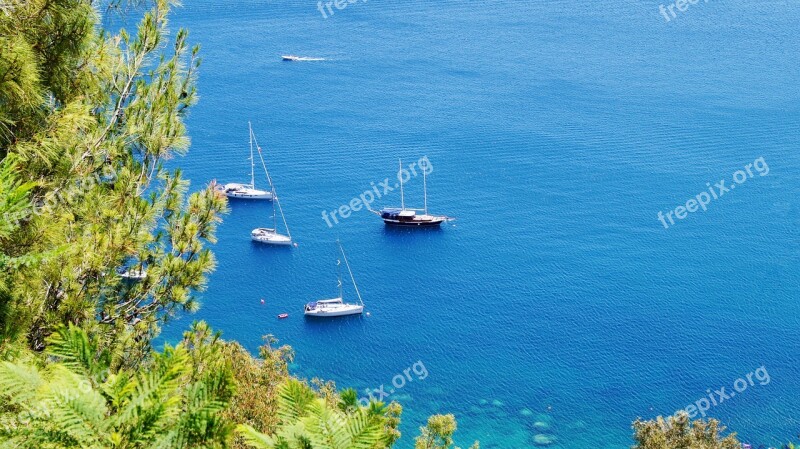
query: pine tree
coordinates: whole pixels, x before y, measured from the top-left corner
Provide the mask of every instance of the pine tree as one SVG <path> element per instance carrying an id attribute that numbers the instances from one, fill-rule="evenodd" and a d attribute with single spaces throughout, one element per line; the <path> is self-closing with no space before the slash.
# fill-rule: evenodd
<path id="1" fill-rule="evenodd" d="M 99 6 L 88 0 L 11 0 L 0 16 L 0 157 L 14 157 L 13 175 L 30 187 L 31 213 L 20 219 L 1 241 L 9 257 L 31 254 L 48 254 L 36 264 L 29 264 L 4 275 L 6 297 L 0 324 L 0 344 L 8 344 L 23 335 L 32 349 L 43 350 L 47 336 L 63 323 L 76 323 L 92 329 L 110 345 L 125 346 L 129 356 L 121 363 L 132 364 L 146 356 L 150 339 L 158 333 L 159 325 L 177 311 L 197 309 L 194 293 L 204 288 L 206 275 L 214 268 L 214 259 L 207 246 L 226 207 L 225 199 L 210 187 L 190 195 L 179 171 L 166 171 L 163 162 L 186 151 L 190 143 L 182 120 L 196 99 L 194 81 L 199 62 L 197 48 L 188 48 L 186 30 L 180 30 L 169 40 L 168 15 L 172 1 L 156 0 L 131 34 L 124 29 L 112 34 L 99 28 Z M 148 274 L 142 282 L 131 284 L 118 276 L 117 267 L 144 266 Z M 5 188 L 0 193 L 0 204 L 10 198 Z"/>

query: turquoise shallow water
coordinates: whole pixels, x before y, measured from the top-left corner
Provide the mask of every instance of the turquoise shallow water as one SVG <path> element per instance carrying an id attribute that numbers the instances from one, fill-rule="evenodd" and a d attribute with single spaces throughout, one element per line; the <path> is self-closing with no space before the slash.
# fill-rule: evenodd
<path id="1" fill-rule="evenodd" d="M 484 448 L 532 447 L 535 433 L 554 436 L 558 448 L 616 448 L 629 446 L 632 419 L 670 413 L 698 400 L 763 365 L 770 375 L 769 384 L 752 386 L 708 411 L 753 444 L 778 444 L 797 437 L 800 410 L 798 228 L 800 93 L 798 4 L 790 1 L 701 1 L 667 23 L 652 1 L 584 2 L 452 1 L 356 2 L 325 20 L 312 2 L 237 0 L 221 2 L 195 0 L 178 10 L 172 25 L 190 27 L 192 40 L 202 44 L 201 99 L 188 121 L 193 143 L 190 155 L 175 162 L 198 187 L 209 180 L 234 181 L 247 178 L 247 120 L 251 120 L 264 149 L 298 249 L 280 250 L 252 245 L 249 230 L 270 223 L 268 204 L 236 203 L 221 228 L 215 249 L 219 262 L 199 313 L 176 320 L 163 333 L 171 341 L 195 319 L 202 319 L 255 351 L 263 334 L 271 333 L 297 350 L 296 375 L 329 377 L 342 386 L 390 389 L 393 377 L 420 361 L 427 371 L 391 394 L 405 406 L 401 449 L 411 448 L 416 430 L 430 413 L 453 412 L 459 417 L 459 445 L 480 439 Z M 361 210 L 330 230 L 321 217 L 394 173 L 398 156 L 409 163 L 427 155 L 434 169 L 428 179 L 430 208 L 459 219 L 434 232 L 398 232 L 385 229 L 376 216 Z M 304 302 L 335 294 L 335 238 L 344 243 L 371 316 L 332 322 L 307 322 L 300 315 Z M 723 179 L 760 157 L 769 165 L 769 175 L 755 177 L 666 230 L 657 218 Z M 283 63 L 278 56 L 287 53 L 327 58 L 321 62 Z M 407 200 L 421 203 L 421 178 L 408 183 Z M 377 206 L 398 204 L 396 191 Z M 549 430 L 534 429 L 535 421 L 547 421 Z"/>

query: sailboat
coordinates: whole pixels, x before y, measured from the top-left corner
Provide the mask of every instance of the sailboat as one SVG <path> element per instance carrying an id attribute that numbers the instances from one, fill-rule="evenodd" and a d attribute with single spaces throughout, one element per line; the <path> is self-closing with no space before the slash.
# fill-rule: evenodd
<path id="1" fill-rule="evenodd" d="M 287 246 L 292 245 L 292 238 L 278 197 L 275 190 L 274 184 L 272 180 L 260 151 L 259 155 L 263 167 L 272 190 L 270 193 L 272 200 L 272 208 L 273 228 L 257 228 L 251 231 L 251 239 L 256 242 L 274 245 Z M 281 214 L 282 221 L 286 230 L 286 235 L 282 234 L 277 231 L 277 212 Z M 258 145 L 256 140 L 256 146 Z"/>
<path id="2" fill-rule="evenodd" d="M 140 281 L 145 279 L 147 275 L 147 270 L 142 266 L 137 267 L 139 268 L 134 267 L 126 269 L 119 269 L 118 273 L 122 279 L 133 281 Z"/>
<path id="3" fill-rule="evenodd" d="M 292 239 L 281 207 L 278 198 L 273 189 L 273 198 L 274 200 L 272 204 L 273 212 L 273 228 L 257 228 L 251 231 L 251 239 L 256 242 L 274 245 L 287 246 L 292 245 Z M 282 234 L 277 231 L 277 224 L 276 203 L 286 230 L 286 235 Z"/>
<path id="4" fill-rule="evenodd" d="M 320 300 L 306 304 L 304 311 L 305 316 L 310 317 L 337 317 L 362 314 L 364 308 L 364 304 L 356 283 L 353 274 L 341 243 L 337 241 L 344 261 L 354 286 L 358 299 L 358 303 L 345 303 L 343 299 L 342 280 L 339 260 L 337 260 L 337 273 L 339 294 L 337 298 Z"/>
<path id="5" fill-rule="evenodd" d="M 254 169 L 255 165 L 254 154 L 254 142 L 261 158 L 261 149 L 257 144 L 251 123 L 248 122 L 250 137 L 250 150 L 251 172 L 250 184 L 234 183 L 230 183 L 223 185 L 221 191 L 229 198 L 238 199 L 271 200 L 274 196 L 274 190 L 268 191 L 257 189 L 255 185 Z M 263 156 L 262 161 L 263 164 Z"/>
<path id="6" fill-rule="evenodd" d="M 400 183 L 401 197 L 401 208 L 385 207 L 379 211 L 372 211 L 381 217 L 387 226 L 410 227 L 435 227 L 440 226 L 442 222 L 453 220 L 453 218 L 445 216 L 429 214 L 427 203 L 427 189 L 426 174 L 424 170 L 423 172 L 424 209 L 413 209 L 405 207 L 403 183 Z M 400 159 L 400 172 L 402 172 L 402 162 Z M 417 212 L 424 212 L 418 215 Z"/>

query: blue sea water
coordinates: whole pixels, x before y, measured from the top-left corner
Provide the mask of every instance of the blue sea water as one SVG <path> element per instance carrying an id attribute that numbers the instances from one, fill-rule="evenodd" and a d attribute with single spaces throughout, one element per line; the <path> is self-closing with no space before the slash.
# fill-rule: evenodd
<path id="1" fill-rule="evenodd" d="M 189 156 L 175 161 L 197 189 L 210 180 L 241 181 L 249 177 L 247 121 L 253 122 L 298 248 L 278 249 L 251 244 L 249 230 L 271 223 L 269 203 L 233 203 L 214 248 L 219 263 L 197 314 L 179 317 L 165 329 L 164 338 L 173 342 L 192 321 L 202 319 L 255 352 L 265 333 L 296 349 L 295 375 L 331 379 L 364 392 L 381 386 L 404 405 L 401 449 L 408 449 L 428 414 L 451 412 L 459 418 L 458 445 L 467 446 L 477 439 L 488 449 L 534 447 L 534 434 L 554 436 L 554 448 L 619 448 L 631 445 L 631 420 L 670 414 L 702 398 L 763 366 L 771 381 L 755 384 L 707 412 L 753 444 L 777 445 L 795 439 L 800 431 L 799 311 L 800 82 L 799 3 L 789 0 L 739 0 L 698 2 L 668 21 L 659 13 L 659 0 L 621 0 L 613 2 L 472 0 L 354 2 L 325 19 L 314 1 L 192 0 L 176 12 L 171 25 L 189 27 L 192 41 L 201 44 L 200 101 L 187 120 L 193 144 Z M 438 231 L 414 232 L 387 230 L 376 216 L 362 210 L 329 229 L 322 217 L 396 172 L 398 156 L 408 165 L 426 155 L 433 165 L 427 188 L 430 211 L 458 217 Z M 302 304 L 336 293 L 336 239 L 343 241 L 370 317 L 324 322 L 303 320 Z M 666 229 L 657 219 L 705 190 L 762 156 L 769 169 Z M 419 361 L 427 373 L 395 389 L 392 380 Z M 405 186 L 408 204 L 422 206 L 422 179 L 416 176 Z M 283 53 L 326 58 L 320 62 L 286 63 L 279 59 Z M 399 205 L 399 192 L 392 192 L 374 206 Z"/>

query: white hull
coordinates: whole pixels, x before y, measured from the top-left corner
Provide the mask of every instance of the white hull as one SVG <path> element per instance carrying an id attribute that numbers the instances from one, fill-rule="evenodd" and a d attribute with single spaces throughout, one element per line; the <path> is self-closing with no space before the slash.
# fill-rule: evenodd
<path id="1" fill-rule="evenodd" d="M 228 198 L 241 199 L 266 200 L 272 200 L 273 196 L 272 192 L 255 189 L 251 187 L 239 184 L 226 184 L 223 188 L 224 193 Z"/>
<path id="2" fill-rule="evenodd" d="M 327 311 L 309 311 L 305 312 L 305 316 L 316 317 L 337 317 L 354 315 L 358 315 L 362 314 L 363 310 L 363 306 L 356 306 L 356 308 L 351 310 Z"/>
<path id="3" fill-rule="evenodd" d="M 343 302 L 341 277 L 339 275 L 339 296 L 335 298 L 317 301 L 306 304 L 304 311 L 305 316 L 310 317 L 328 318 L 329 317 L 338 317 L 363 314 L 364 304 L 354 278 L 342 246 L 338 241 L 337 241 L 352 281 L 359 300 L 359 304 L 347 303 Z"/>
<path id="4" fill-rule="evenodd" d="M 127 280 L 138 281 L 142 280 L 146 278 L 147 274 L 146 270 L 131 269 L 120 274 L 120 277 Z"/>
<path id="5" fill-rule="evenodd" d="M 327 304 L 319 303 L 312 309 L 306 308 L 305 313 L 304 311 L 305 316 L 316 317 L 337 317 L 355 315 L 359 315 L 363 313 L 364 305 L 341 303 Z"/>
<path id="6" fill-rule="evenodd" d="M 292 243 L 291 237 L 277 233 L 274 229 L 264 228 L 256 228 L 251 233 L 251 239 L 256 242 L 267 244 L 283 246 L 290 246 Z"/>

